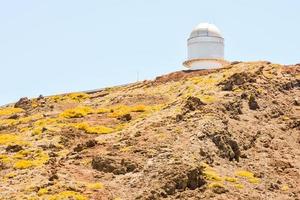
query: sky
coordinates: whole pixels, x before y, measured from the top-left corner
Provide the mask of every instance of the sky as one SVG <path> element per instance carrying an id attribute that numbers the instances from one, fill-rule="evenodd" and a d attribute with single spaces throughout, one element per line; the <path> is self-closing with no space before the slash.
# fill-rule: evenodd
<path id="1" fill-rule="evenodd" d="M 294 0 L 202 0 L 87 0 L 8 0 L 0 0 L 0 105 L 16 101 L 21 97 L 36 97 L 40 95 L 48 95 L 87 90 L 135 82 L 139 73 L 139 80 L 152 79 L 159 75 L 184 69 L 182 63 L 187 57 L 186 41 L 192 29 L 201 22 L 214 23 L 221 31 L 225 39 L 225 58 L 230 61 L 246 61 L 267 60 L 275 63 L 286 64 L 300 63 L 300 1 Z"/>

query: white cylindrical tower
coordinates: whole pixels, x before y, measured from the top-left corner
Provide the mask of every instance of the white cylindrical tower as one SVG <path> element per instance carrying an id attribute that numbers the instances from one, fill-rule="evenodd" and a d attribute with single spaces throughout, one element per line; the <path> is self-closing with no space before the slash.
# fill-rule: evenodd
<path id="1" fill-rule="evenodd" d="M 227 62 L 224 59 L 224 39 L 222 36 L 220 31 L 215 25 L 207 23 L 201 23 L 195 27 L 191 33 L 187 41 L 188 53 L 188 60 L 183 63 L 183 65 L 191 69 L 207 69 L 220 67 Z"/>

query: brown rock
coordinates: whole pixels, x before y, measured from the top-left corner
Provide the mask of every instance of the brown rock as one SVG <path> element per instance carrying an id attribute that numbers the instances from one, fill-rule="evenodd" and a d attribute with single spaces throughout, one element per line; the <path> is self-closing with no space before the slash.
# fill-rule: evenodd
<path id="1" fill-rule="evenodd" d="M 183 120 L 183 115 L 179 114 L 177 114 L 176 117 L 176 122 L 178 122 L 182 120 Z"/>
<path id="2" fill-rule="evenodd" d="M 217 186 L 213 188 L 212 191 L 217 194 L 220 194 L 228 192 L 229 190 L 221 186 Z"/>
<path id="3" fill-rule="evenodd" d="M 93 139 L 89 140 L 88 140 L 85 145 L 86 145 L 87 148 L 89 148 L 93 147 L 97 145 L 97 141 Z"/>
<path id="4" fill-rule="evenodd" d="M 295 98 L 294 101 L 294 105 L 296 106 L 300 106 L 300 100 L 297 98 Z"/>
<path id="5" fill-rule="evenodd" d="M 235 86 L 239 86 L 249 82 L 251 83 L 255 82 L 255 80 L 253 76 L 245 72 L 240 72 L 242 73 L 236 73 L 232 75 L 232 76 L 228 78 L 228 80 L 222 82 L 217 85 L 223 85 L 222 90 L 227 91 L 232 91 L 234 87 Z"/>
<path id="6" fill-rule="evenodd" d="M 19 115 L 18 114 L 14 114 L 9 117 L 7 118 L 10 119 L 18 119 L 19 117 Z"/>
<path id="7" fill-rule="evenodd" d="M 129 113 L 124 115 L 123 115 L 117 119 L 120 119 L 118 120 L 125 121 L 126 122 L 131 120 L 132 118 L 132 117 Z"/>
<path id="8" fill-rule="evenodd" d="M 252 110 L 256 110 L 259 109 L 259 106 L 257 101 L 256 100 L 254 95 L 251 95 L 249 98 L 248 104 L 250 109 Z"/>
<path id="9" fill-rule="evenodd" d="M 29 109 L 30 107 L 31 109 L 31 101 L 26 97 L 21 98 L 17 103 L 15 103 L 14 107 L 17 108 L 21 108 L 25 110 Z"/>
<path id="10" fill-rule="evenodd" d="M 23 150 L 22 146 L 18 145 L 8 145 L 6 148 L 6 152 L 18 152 L 22 150 Z"/>
<path id="11" fill-rule="evenodd" d="M 137 164 L 129 160 L 121 159 L 117 159 L 113 157 L 103 157 L 97 156 L 92 159 L 92 165 L 93 169 L 107 173 L 113 173 L 117 175 L 121 174 L 125 174 L 133 171 L 137 168 Z"/>
<path id="12" fill-rule="evenodd" d="M 183 109 L 185 112 L 194 111 L 197 109 L 199 109 L 201 106 L 206 105 L 206 104 L 199 99 L 200 98 L 190 96 L 186 101 L 184 106 Z"/>

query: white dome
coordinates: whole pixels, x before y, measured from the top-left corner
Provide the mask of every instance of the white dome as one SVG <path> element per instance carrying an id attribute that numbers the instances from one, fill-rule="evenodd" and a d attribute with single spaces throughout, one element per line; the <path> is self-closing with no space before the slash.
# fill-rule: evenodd
<path id="1" fill-rule="evenodd" d="M 192 31 L 187 41 L 188 53 L 188 58 L 183 64 L 187 67 L 191 69 L 207 69 L 220 67 L 225 64 L 224 57 L 224 39 L 219 29 L 215 25 L 207 23 L 201 23 L 195 27 Z"/>
<path id="2" fill-rule="evenodd" d="M 208 37 L 206 36 L 213 37 L 219 37 L 223 38 L 221 33 L 219 29 L 213 24 L 205 23 L 200 23 L 194 28 L 190 35 L 190 38 L 199 37 Z"/>

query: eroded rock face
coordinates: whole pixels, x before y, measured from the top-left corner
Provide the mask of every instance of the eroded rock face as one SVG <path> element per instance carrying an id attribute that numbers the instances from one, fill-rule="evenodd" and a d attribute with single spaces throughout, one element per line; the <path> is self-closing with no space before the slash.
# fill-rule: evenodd
<path id="1" fill-rule="evenodd" d="M 158 171 L 158 177 L 161 181 L 155 185 L 157 187 L 152 187 L 152 191 L 145 191 L 142 196 L 136 199 L 156 199 L 167 198 L 167 197 L 171 198 L 175 198 L 175 195 L 183 192 L 189 190 L 194 190 L 202 187 L 206 184 L 206 180 L 204 179 L 203 172 L 203 167 L 199 166 L 192 166 L 188 164 L 180 163 L 174 166 L 166 165 Z"/>
<path id="2" fill-rule="evenodd" d="M 138 167 L 137 164 L 129 160 L 122 159 L 118 159 L 114 157 L 110 157 L 106 156 L 105 157 L 97 156 L 99 157 L 94 157 L 92 160 L 92 165 L 93 169 L 107 173 L 112 173 L 117 175 L 121 174 L 125 174 L 131 172 L 132 172 Z"/>
<path id="3" fill-rule="evenodd" d="M 169 195 L 175 194 L 176 190 L 181 191 L 185 190 L 187 188 L 193 190 L 204 185 L 205 183 L 203 176 L 202 168 L 198 167 L 193 168 L 191 167 L 184 170 L 173 171 L 168 174 L 166 174 L 167 183 L 163 186 L 164 191 Z"/>
<path id="4" fill-rule="evenodd" d="M 79 152 L 85 149 L 90 148 L 91 148 L 97 145 L 97 141 L 93 139 L 92 139 L 90 140 L 89 140 L 84 143 L 77 144 L 77 145 L 73 150 L 73 151 L 78 152 Z"/>
<path id="5" fill-rule="evenodd" d="M 229 102 L 223 104 L 227 112 L 229 112 L 231 117 L 235 119 L 239 119 L 238 115 L 239 115 L 243 114 L 242 107 L 243 109 L 242 102 L 239 100 L 235 100 L 237 101 Z"/>
<path id="6" fill-rule="evenodd" d="M 212 140 L 215 144 L 220 150 L 220 155 L 225 158 L 229 158 L 231 161 L 235 159 L 237 161 L 239 161 L 239 156 L 240 158 L 241 152 L 238 143 L 234 140 L 228 136 L 218 134 L 214 136 L 213 135 Z"/>
<path id="7" fill-rule="evenodd" d="M 229 159 L 230 161 L 234 160 L 239 161 L 239 159 L 241 155 L 241 151 L 238 142 L 233 138 L 232 137 L 228 130 L 227 124 L 219 120 L 215 120 L 214 122 L 210 122 L 204 123 L 201 129 L 199 130 L 204 134 L 199 134 L 200 140 L 202 136 L 209 138 L 216 146 L 219 150 L 219 156 L 225 158 Z"/>
<path id="8" fill-rule="evenodd" d="M 283 90 L 290 90 L 294 88 L 299 88 L 300 86 L 300 79 L 298 79 L 294 80 L 288 81 L 282 84 L 281 83 L 280 89 Z"/>
<path id="9" fill-rule="evenodd" d="M 199 99 L 200 98 L 190 96 L 186 101 L 185 106 L 184 104 L 183 110 L 185 113 L 191 111 L 195 111 L 195 110 L 200 108 L 202 106 L 207 105 L 204 102 Z"/>
<path id="10" fill-rule="evenodd" d="M 224 86 L 221 88 L 225 91 L 232 91 L 234 87 L 234 86 L 238 86 L 242 85 L 246 83 L 251 83 L 255 82 L 255 78 L 251 75 L 249 75 L 249 73 L 242 72 L 240 73 L 236 73 L 234 74 L 226 80 L 218 84 Z"/>
<path id="11" fill-rule="evenodd" d="M 297 129 L 300 130 L 300 119 L 296 119 L 292 121 L 288 124 L 289 127 L 293 129 Z"/>

